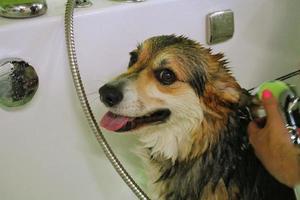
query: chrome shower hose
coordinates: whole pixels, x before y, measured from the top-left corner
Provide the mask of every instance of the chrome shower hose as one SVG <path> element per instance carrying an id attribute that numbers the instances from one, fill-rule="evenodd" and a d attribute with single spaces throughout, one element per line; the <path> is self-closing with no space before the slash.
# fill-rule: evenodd
<path id="1" fill-rule="evenodd" d="M 95 135 L 98 142 L 102 148 L 106 156 L 109 160 L 115 169 L 124 181 L 133 192 L 139 199 L 146 200 L 150 199 L 141 188 L 137 185 L 133 179 L 128 173 L 117 158 L 103 135 L 94 116 L 88 101 L 82 81 L 78 66 L 75 48 L 74 34 L 73 27 L 73 14 L 76 0 L 68 0 L 66 5 L 65 16 L 65 32 L 66 42 L 68 54 L 69 63 L 74 83 L 76 90 L 78 96 L 83 110 L 90 127 Z"/>

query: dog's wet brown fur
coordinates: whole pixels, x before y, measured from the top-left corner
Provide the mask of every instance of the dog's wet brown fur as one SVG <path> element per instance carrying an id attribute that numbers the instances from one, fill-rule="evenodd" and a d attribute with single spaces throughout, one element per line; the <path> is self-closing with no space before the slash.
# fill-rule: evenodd
<path id="1" fill-rule="evenodd" d="M 226 105 L 233 104 L 237 104 L 240 99 L 240 95 L 242 90 L 225 65 L 227 63 L 223 58 L 223 54 L 212 54 L 210 49 L 205 49 L 199 44 L 182 37 L 172 37 L 165 36 L 161 37 L 155 37 L 147 40 L 134 51 L 138 54 L 138 59 L 128 70 L 126 75 L 138 73 L 139 77 L 136 84 L 141 95 L 148 96 L 143 93 L 145 83 L 155 85 L 161 92 L 175 96 L 183 93 L 191 85 L 187 85 L 195 71 L 200 70 L 202 71 L 198 74 L 202 79 L 206 79 L 205 84 L 205 90 L 202 88 L 205 83 L 199 83 L 200 85 L 196 92 L 201 95 L 199 100 L 205 109 L 206 116 L 203 123 L 198 127 L 200 131 L 194 130 L 193 138 L 194 144 L 189 157 L 185 159 L 192 159 L 200 155 L 210 146 L 218 141 L 220 130 L 224 127 L 227 120 L 228 113 L 233 111 Z M 153 73 L 155 69 L 161 66 L 161 62 L 167 62 L 168 66 L 176 73 L 178 80 L 176 83 L 168 87 L 163 86 L 155 80 Z M 225 90 L 228 88 L 234 88 L 232 93 Z M 210 118 L 219 119 L 212 122 Z M 221 88 L 215 84 L 223 84 Z M 201 131 L 204 134 L 199 134 Z M 147 97 L 146 99 L 152 100 Z"/>
<path id="2" fill-rule="evenodd" d="M 204 117 L 201 123 L 195 125 L 191 138 L 191 145 L 183 146 L 180 150 L 187 153 L 173 161 L 162 156 L 151 156 L 149 150 L 148 162 L 151 168 L 156 174 L 154 175 L 160 198 L 175 200 L 224 199 L 294 199 L 292 191 L 279 183 L 267 173 L 256 158 L 251 147 L 247 147 L 246 127 L 249 121 L 246 105 L 242 105 L 247 96 L 231 74 L 228 68 L 222 54 L 212 54 L 210 49 L 206 49 L 199 44 L 187 38 L 171 35 L 154 37 L 147 40 L 135 50 L 127 72 L 123 74 L 118 78 L 135 79 L 135 84 L 140 95 L 148 104 L 161 105 L 166 103 L 151 97 L 144 90 L 145 84 L 154 85 L 160 92 L 174 96 L 182 95 L 186 91 L 192 89 L 198 97 Z M 166 86 L 161 84 L 155 79 L 153 71 L 161 67 L 168 67 L 176 74 L 177 80 L 174 84 Z"/>

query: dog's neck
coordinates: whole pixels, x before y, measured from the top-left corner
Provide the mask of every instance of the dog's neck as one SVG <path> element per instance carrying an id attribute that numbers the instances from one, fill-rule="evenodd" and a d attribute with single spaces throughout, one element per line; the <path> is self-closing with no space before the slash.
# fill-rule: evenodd
<path id="1" fill-rule="evenodd" d="M 191 123 L 196 124 L 201 123 L 197 121 L 188 121 L 181 121 L 174 126 L 170 126 L 166 127 L 166 126 L 161 127 L 158 125 L 152 129 L 150 129 L 139 138 L 143 145 L 143 146 L 147 151 L 148 157 L 151 157 L 152 159 L 165 160 L 170 160 L 174 164 L 177 160 L 181 161 L 188 157 L 191 151 L 193 144 L 192 134 L 197 127 L 189 128 Z"/>
<path id="2" fill-rule="evenodd" d="M 147 163 L 150 164 L 152 182 L 156 182 L 158 187 L 171 193 L 163 195 L 172 195 L 175 199 L 183 194 L 179 194 L 175 191 L 182 191 L 187 194 L 194 190 L 197 191 L 197 194 L 188 194 L 194 196 L 200 196 L 206 193 L 206 184 L 212 184 L 208 191 L 222 186 L 221 191 L 227 190 L 223 182 L 228 180 L 237 166 L 236 165 L 241 157 L 241 151 L 240 146 L 242 137 L 238 137 L 239 131 L 245 131 L 240 129 L 240 125 L 235 116 L 230 116 L 225 119 L 217 119 L 212 116 L 205 116 L 205 121 L 202 120 L 201 127 L 194 127 L 191 131 L 201 130 L 204 132 L 191 132 L 184 134 L 174 134 L 178 129 L 168 129 L 172 134 L 168 135 L 168 132 L 159 134 L 165 134 L 163 139 L 159 138 L 142 137 L 142 142 L 147 142 L 148 146 L 145 146 Z M 185 186 L 181 188 L 180 184 L 175 184 L 182 181 L 188 181 L 186 182 L 195 185 Z M 228 191 L 228 195 L 233 195 L 233 192 Z M 229 166 L 228 169 L 221 168 L 224 166 Z M 205 131 L 210 131 L 210 134 L 205 134 Z M 170 135 L 175 135 L 178 137 L 171 137 Z M 214 136 L 214 138 L 208 138 L 208 136 Z M 230 181 L 225 183 L 234 184 Z M 212 127 L 205 127 L 209 124 Z M 169 188 L 165 188 L 167 184 Z M 164 193 L 164 191 L 160 192 L 158 193 Z"/>
<path id="3" fill-rule="evenodd" d="M 162 125 L 158 125 L 149 129 L 144 133 L 139 138 L 147 152 L 148 156 L 152 159 L 165 160 L 171 160 L 173 164 L 177 161 L 179 162 L 189 160 L 200 156 L 209 148 L 213 146 L 213 144 L 217 142 L 222 128 L 226 127 L 227 121 L 227 116 L 214 116 L 210 114 L 206 113 L 204 117 L 200 119 L 184 118 L 180 120 L 176 120 L 178 124 L 172 123 L 167 126 Z"/>

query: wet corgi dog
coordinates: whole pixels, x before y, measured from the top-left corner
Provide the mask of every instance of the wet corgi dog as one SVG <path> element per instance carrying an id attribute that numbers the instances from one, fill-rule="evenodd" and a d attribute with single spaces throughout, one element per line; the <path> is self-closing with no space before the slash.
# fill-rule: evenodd
<path id="1" fill-rule="evenodd" d="M 255 156 L 252 149 L 248 144 L 246 131 L 249 120 L 246 103 L 249 96 L 238 84 L 228 68 L 222 54 L 212 54 L 210 49 L 206 49 L 198 43 L 183 36 L 167 35 L 149 38 L 131 52 L 128 70 L 103 86 L 99 90 L 101 100 L 109 110 L 101 120 L 100 125 L 107 130 L 121 133 L 125 132 L 137 134 L 142 144 L 142 154 L 147 166 L 150 181 L 154 184 L 156 199 L 177 200 L 226 199 L 246 199 L 250 200 L 265 199 L 295 199 L 294 195 L 292 190 L 276 181 L 262 166 Z"/>

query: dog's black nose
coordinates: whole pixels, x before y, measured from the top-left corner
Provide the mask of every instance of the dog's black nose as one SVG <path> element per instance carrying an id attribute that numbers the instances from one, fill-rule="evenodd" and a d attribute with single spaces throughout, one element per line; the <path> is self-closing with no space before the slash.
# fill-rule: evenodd
<path id="1" fill-rule="evenodd" d="M 99 89 L 100 99 L 106 106 L 111 107 L 116 105 L 122 101 L 123 97 L 123 95 L 119 88 L 116 87 L 111 85 L 106 84 Z"/>

